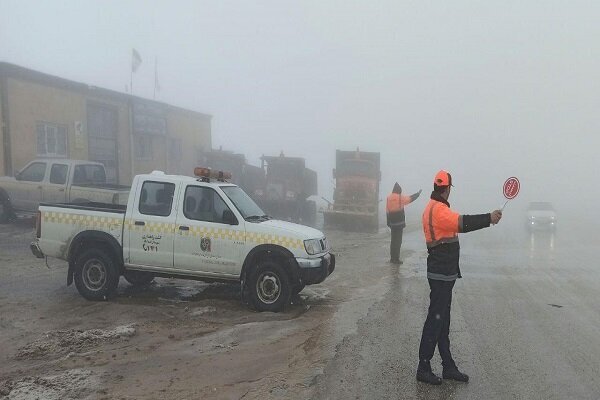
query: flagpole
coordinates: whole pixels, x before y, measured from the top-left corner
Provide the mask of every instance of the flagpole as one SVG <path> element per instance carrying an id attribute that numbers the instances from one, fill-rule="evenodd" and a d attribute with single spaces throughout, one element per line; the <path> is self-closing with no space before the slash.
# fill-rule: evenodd
<path id="1" fill-rule="evenodd" d="M 157 56 L 155 56 L 155 74 L 154 87 L 154 91 L 153 98 L 155 101 L 156 97 L 156 93 L 157 75 Z"/>

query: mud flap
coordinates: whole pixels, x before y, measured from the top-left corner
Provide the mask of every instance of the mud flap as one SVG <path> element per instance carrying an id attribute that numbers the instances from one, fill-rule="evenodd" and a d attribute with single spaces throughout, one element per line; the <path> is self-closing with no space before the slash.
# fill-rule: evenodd
<path id="1" fill-rule="evenodd" d="M 67 277 L 67 286 L 69 286 L 73 283 L 74 275 L 74 269 L 75 267 L 73 262 L 69 262 L 68 272 Z"/>
<path id="2" fill-rule="evenodd" d="M 246 283 L 246 273 L 245 273 L 241 276 L 240 283 L 240 298 L 243 305 L 249 306 L 251 305 L 250 298 L 248 291 L 248 289 Z"/>

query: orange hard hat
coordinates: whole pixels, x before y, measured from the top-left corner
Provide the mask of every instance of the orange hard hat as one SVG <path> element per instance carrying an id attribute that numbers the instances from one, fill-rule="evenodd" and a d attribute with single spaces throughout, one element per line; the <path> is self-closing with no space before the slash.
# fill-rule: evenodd
<path id="1" fill-rule="evenodd" d="M 440 170 L 435 176 L 434 180 L 434 184 L 438 186 L 453 186 L 452 183 L 452 179 L 450 173 L 444 170 Z"/>

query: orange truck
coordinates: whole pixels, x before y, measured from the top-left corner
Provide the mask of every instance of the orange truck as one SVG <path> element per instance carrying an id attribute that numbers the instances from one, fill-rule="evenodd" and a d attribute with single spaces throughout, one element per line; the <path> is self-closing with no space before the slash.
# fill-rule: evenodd
<path id="1" fill-rule="evenodd" d="M 380 166 L 380 152 L 361 152 L 357 147 L 357 151 L 348 151 L 336 150 L 336 168 L 332 171 L 335 182 L 333 202 L 329 204 L 328 209 L 323 211 L 325 226 L 347 230 L 360 231 L 376 231 L 379 226 L 379 189 L 381 177 Z"/>

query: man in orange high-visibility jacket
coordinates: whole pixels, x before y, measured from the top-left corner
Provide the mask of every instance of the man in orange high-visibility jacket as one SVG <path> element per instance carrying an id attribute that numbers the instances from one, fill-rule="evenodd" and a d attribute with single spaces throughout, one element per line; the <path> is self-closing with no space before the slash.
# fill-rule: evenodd
<path id="1" fill-rule="evenodd" d="M 461 277 L 459 265 L 459 248 L 458 234 L 478 230 L 499 222 L 502 216 L 501 210 L 496 210 L 490 213 L 477 215 L 462 215 L 450 209 L 448 199 L 452 185 L 451 175 L 445 171 L 439 171 L 434 178 L 434 190 L 422 216 L 423 228 L 428 251 L 427 266 L 427 273 L 430 289 L 430 304 L 426 321 L 423 328 L 419 351 L 419 363 L 416 377 L 418 381 L 439 385 L 443 380 L 432 372 L 430 361 L 437 345 L 442 361 L 444 379 L 451 379 L 463 382 L 468 382 L 469 377 L 458 369 L 451 355 L 449 333 L 452 290 L 456 279 Z"/>
<path id="2" fill-rule="evenodd" d="M 387 224 L 391 230 L 390 257 L 390 263 L 397 264 L 403 264 L 399 258 L 402 241 L 403 230 L 406 225 L 405 220 L 405 214 L 404 207 L 418 198 L 422 190 L 410 196 L 402 195 L 402 189 L 396 181 L 391 194 L 387 197 L 386 208 Z"/>

